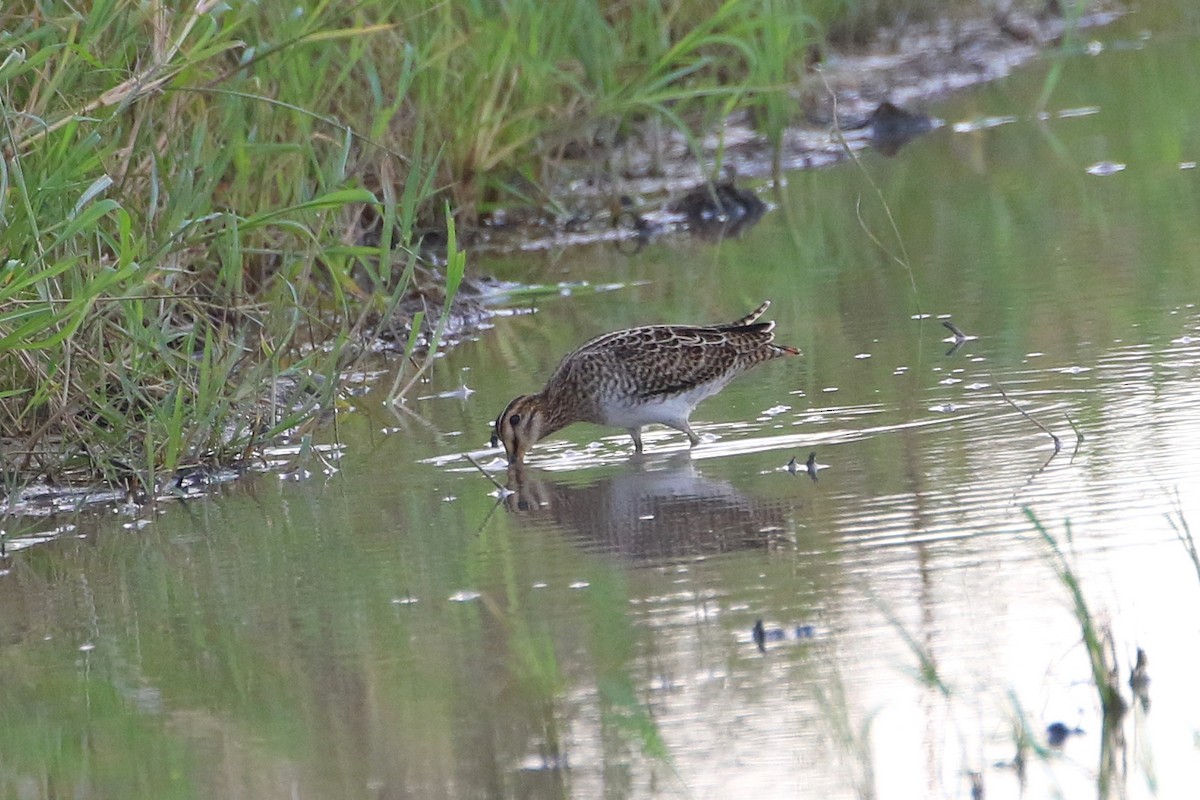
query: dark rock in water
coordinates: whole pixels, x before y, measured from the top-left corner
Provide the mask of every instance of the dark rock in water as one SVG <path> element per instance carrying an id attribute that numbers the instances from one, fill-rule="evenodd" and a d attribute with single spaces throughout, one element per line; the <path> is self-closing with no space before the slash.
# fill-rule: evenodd
<path id="1" fill-rule="evenodd" d="M 886 101 L 878 106 L 868 120 L 871 128 L 870 141 L 883 155 L 890 157 L 896 155 L 903 146 L 913 139 L 931 131 L 935 125 L 934 118 L 924 114 L 907 110 Z"/>
<path id="2" fill-rule="evenodd" d="M 739 236 L 759 221 L 767 209 L 767 205 L 752 192 L 735 186 L 732 182 L 728 181 L 716 184 L 706 184 L 695 188 L 669 208 L 673 212 L 685 215 L 689 228 L 701 237 L 716 239 Z"/>

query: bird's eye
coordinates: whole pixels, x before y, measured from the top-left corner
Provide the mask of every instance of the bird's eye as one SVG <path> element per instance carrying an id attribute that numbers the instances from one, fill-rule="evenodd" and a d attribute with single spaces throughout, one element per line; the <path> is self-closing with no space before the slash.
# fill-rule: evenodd
<path id="1" fill-rule="evenodd" d="M 519 424 L 521 420 L 521 414 L 514 414 L 510 416 L 509 421 L 510 425 L 515 426 Z"/>

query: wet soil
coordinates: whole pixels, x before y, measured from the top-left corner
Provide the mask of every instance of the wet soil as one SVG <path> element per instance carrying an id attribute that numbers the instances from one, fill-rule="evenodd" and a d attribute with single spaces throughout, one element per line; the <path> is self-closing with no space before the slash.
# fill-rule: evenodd
<path id="1" fill-rule="evenodd" d="M 941 126 L 943 122 L 921 111 L 925 105 L 956 90 L 1004 77 L 1052 47 L 1081 47 L 1087 30 L 1117 20 L 1121 10 L 1109 2 L 1094 2 L 1076 19 L 1064 17 L 1060 5 L 1052 0 L 1036 11 L 1012 8 L 983 17 L 903 25 L 880 29 L 872 40 L 819 53 L 796 93 L 804 119 L 783 133 L 778 151 L 747 110 L 733 114 L 721 129 L 705 138 L 698 156 L 681 133 L 649 125 L 618 144 L 586 143 L 565 149 L 558 182 L 551 193 L 568 213 L 554 215 L 528 208 L 509 208 L 488 213 L 464 238 L 473 253 L 546 250 L 611 241 L 636 250 L 656 237 L 685 234 L 712 240 L 741 236 L 770 209 L 753 188 L 787 171 L 828 166 L 845 160 L 867 147 L 891 158 L 908 142 Z M 469 271 L 460 293 L 453 299 L 444 328 L 461 337 L 480 329 L 505 303 L 511 288 Z M 445 295 L 436 267 L 426 273 L 397 309 L 385 339 L 393 345 L 405 343 L 416 311 L 425 311 L 421 347 L 431 339 Z M 426 239 L 425 255 L 435 264 L 443 258 L 437 236 Z"/>
<path id="2" fill-rule="evenodd" d="M 941 122 L 922 113 L 922 106 L 959 89 L 1002 78 L 1051 47 L 1082 47 L 1086 30 L 1112 23 L 1120 13 L 1109 4 L 1091 3 L 1087 13 L 1072 21 L 1052 11 L 998 13 L 989 17 L 881 29 L 872 42 L 841 51 L 829 50 L 813 65 L 796 93 L 804 118 L 783 133 L 778 154 L 767 135 L 757 129 L 751 111 L 738 112 L 702 141 L 703 150 L 697 157 L 682 134 L 647 126 L 617 145 L 574 148 L 575 157 L 562 163 L 560 184 L 551 192 L 570 215 L 551 216 L 518 208 L 499 211 L 485 218 L 472 243 L 474 250 L 539 250 L 612 239 L 629 239 L 705 228 L 703 217 L 688 213 L 689 204 L 678 199 L 700 193 L 712 194 L 714 183 L 771 180 L 784 171 L 833 165 L 870 146 L 888 155 L 895 155 L 904 143 L 939 126 Z"/>

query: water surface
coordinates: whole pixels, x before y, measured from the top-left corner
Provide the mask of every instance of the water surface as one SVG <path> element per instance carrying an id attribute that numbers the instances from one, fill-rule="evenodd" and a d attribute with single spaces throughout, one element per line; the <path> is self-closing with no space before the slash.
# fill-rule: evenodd
<path id="1" fill-rule="evenodd" d="M 635 254 L 611 247 L 477 260 L 476 268 L 526 282 L 584 281 L 623 288 L 545 298 L 447 355 L 403 409 L 382 407 L 386 378 L 324 433 L 345 447 L 335 471 L 310 460 L 308 479 L 252 478 L 208 499 L 74 520 L 5 521 L 10 554 L 0 580 L 0 786 L 4 797 L 875 797 L 970 797 L 972 772 L 991 798 L 1022 796 L 1014 758 L 1024 744 L 1026 796 L 1096 797 L 1102 721 L 1077 618 L 1032 514 L 1054 537 L 1079 581 L 1092 622 L 1110 636 L 1123 690 L 1138 647 L 1150 655 L 1151 708 L 1130 710 L 1114 785 L 1127 797 L 1190 797 L 1200 777 L 1197 685 L 1200 573 L 1177 534 L 1200 519 L 1200 408 L 1200 171 L 1198 21 L 1158 13 L 1095 32 L 1099 46 L 1066 58 L 1044 115 L 1035 109 L 1054 63 L 1047 61 L 929 109 L 950 123 L 889 159 L 867 152 L 858 164 L 788 175 L 764 221 L 737 241 L 657 240 Z M 780 339 L 806 355 L 760 367 L 699 408 L 692 423 L 706 441 L 692 452 L 676 431 L 648 431 L 646 458 L 633 460 L 625 433 L 578 425 L 534 448 L 528 471 L 505 498 L 460 453 L 493 465 L 487 426 L 510 396 L 537 388 L 567 349 L 602 331 L 647 322 L 732 320 L 769 298 Z M 785 466 L 813 452 L 822 466 L 816 481 Z M 1046 741 L 1052 722 L 1082 730 L 1054 749 Z M 945 317 L 974 337 L 951 351 Z M 760 619 L 767 639 L 760 653 L 750 631 Z M 52 528 L 53 540 L 17 550 Z"/>

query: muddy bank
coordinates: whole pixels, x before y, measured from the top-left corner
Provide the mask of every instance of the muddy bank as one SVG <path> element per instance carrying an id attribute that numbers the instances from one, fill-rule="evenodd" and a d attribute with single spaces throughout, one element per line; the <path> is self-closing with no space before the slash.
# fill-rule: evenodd
<path id="1" fill-rule="evenodd" d="M 647 126 L 620 143 L 573 148 L 574 158 L 564 160 L 552 195 L 571 214 L 553 216 L 515 208 L 486 216 L 471 241 L 474 250 L 534 250 L 682 232 L 704 227 L 682 199 L 704 190 L 720 166 L 727 181 L 745 188 L 787 171 L 827 166 L 848 159 L 852 153 L 873 146 L 892 157 L 907 141 L 942 124 L 923 113 L 923 106 L 956 90 L 1001 78 L 1053 47 L 1086 48 L 1087 31 L 1113 22 L 1121 12 L 1109 3 L 1092 3 L 1087 13 L 1072 21 L 1051 9 L 1040 13 L 1013 11 L 980 18 L 881 29 L 871 42 L 853 49 L 825 51 L 794 91 L 804 119 L 783 133 L 778 154 L 767 136 L 756 129 L 750 111 L 733 113 L 722 129 L 705 136 L 699 158 L 681 133 Z"/>
<path id="2" fill-rule="evenodd" d="M 551 195 L 566 213 L 554 215 L 528 208 L 507 208 L 487 214 L 464 238 L 472 254 L 555 249 L 608 241 L 633 250 L 660 236 L 687 234 L 713 240 L 743 235 L 769 210 L 756 191 L 784 172 L 832 165 L 872 146 L 888 157 L 898 156 L 905 143 L 944 124 L 922 111 L 930 102 L 960 89 L 1001 78 L 1053 47 L 1086 48 L 1087 31 L 1113 22 L 1123 12 L 1110 2 L 1090 3 L 1085 14 L 1070 20 L 1053 0 L 1038 11 L 1011 10 L 971 19 L 952 19 L 880 29 L 869 42 L 819 52 L 795 94 L 803 119 L 783 133 L 778 151 L 767 136 L 756 129 L 751 113 L 743 110 L 729 117 L 722 129 L 705 136 L 698 156 L 683 134 L 649 124 L 620 142 L 576 142 L 564 148 Z M 511 289 L 480 275 L 472 263 L 460 295 L 454 298 L 445 327 L 460 337 L 479 330 L 505 303 Z M 389 347 L 406 342 L 415 311 L 426 311 L 421 343 L 431 339 L 445 298 L 436 266 L 410 293 L 386 328 Z M 424 252 L 432 264 L 440 263 L 440 237 L 433 233 Z M 719 165 L 721 178 L 711 180 Z"/>

